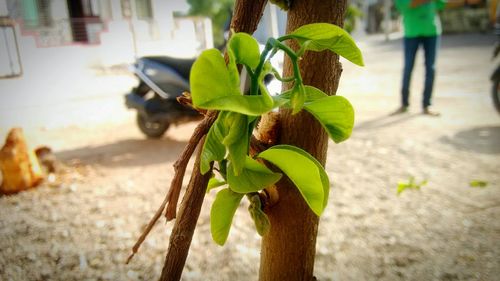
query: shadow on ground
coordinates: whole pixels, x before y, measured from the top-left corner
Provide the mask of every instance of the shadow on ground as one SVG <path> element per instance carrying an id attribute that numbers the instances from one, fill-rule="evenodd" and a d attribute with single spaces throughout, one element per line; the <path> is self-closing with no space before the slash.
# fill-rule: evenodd
<path id="1" fill-rule="evenodd" d="M 440 141 L 446 144 L 452 145 L 458 149 L 463 150 L 486 154 L 500 154 L 500 126 L 487 126 L 485 127 L 479 127 L 473 128 L 456 133 L 453 137 L 445 136 L 441 138 L 440 137 Z"/>
<path id="2" fill-rule="evenodd" d="M 355 125 L 355 130 L 357 131 L 377 129 L 385 127 L 393 126 L 410 120 L 414 118 L 423 115 L 415 113 L 411 114 L 409 113 L 394 115 L 391 113 L 390 113 L 368 120 L 367 120 Z"/>
<path id="3" fill-rule="evenodd" d="M 175 161 L 178 157 L 187 143 L 184 141 L 179 141 L 166 138 L 162 139 L 127 139 L 107 144 L 95 146 L 87 146 L 70 150 L 62 151 L 56 153 L 56 157 L 63 162 L 74 160 L 78 160 L 85 164 L 96 164 L 108 167 L 139 166 L 163 163 Z"/>

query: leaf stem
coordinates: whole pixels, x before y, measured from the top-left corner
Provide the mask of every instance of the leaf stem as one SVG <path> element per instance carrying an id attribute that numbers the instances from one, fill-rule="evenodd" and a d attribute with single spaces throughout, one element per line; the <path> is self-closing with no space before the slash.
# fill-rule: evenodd
<path id="1" fill-rule="evenodd" d="M 296 79 L 295 78 L 294 76 L 288 77 L 281 77 L 281 76 L 278 71 L 274 68 L 273 67 L 272 72 L 276 79 L 277 79 L 282 82 L 291 82 Z"/>

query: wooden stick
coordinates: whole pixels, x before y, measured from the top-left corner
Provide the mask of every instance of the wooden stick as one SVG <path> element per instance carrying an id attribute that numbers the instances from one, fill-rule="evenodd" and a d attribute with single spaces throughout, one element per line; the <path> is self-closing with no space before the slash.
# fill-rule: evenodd
<path id="1" fill-rule="evenodd" d="M 188 254 L 192 238 L 201 209 L 206 191 L 206 187 L 211 176 L 211 172 L 201 175 L 200 171 L 200 162 L 201 146 L 199 147 L 197 155 L 190 181 L 179 210 L 179 216 L 176 220 L 170 238 L 169 246 L 165 262 L 160 279 L 161 281 L 170 280 L 180 280 L 185 262 Z M 204 141 L 205 137 L 201 139 Z"/>
<path id="2" fill-rule="evenodd" d="M 201 139 L 208 131 L 217 117 L 217 112 L 213 111 L 208 113 L 204 120 L 198 125 L 181 155 L 174 164 L 175 173 L 171 183 L 170 188 L 164 200 L 151 219 L 145 229 L 132 248 L 132 254 L 127 259 L 126 263 L 127 265 L 138 251 L 141 245 L 156 223 L 167 205 L 166 217 L 168 222 L 169 221 L 176 217 L 177 204 L 186 168 L 189 160 Z"/>
<path id="3" fill-rule="evenodd" d="M 209 129 L 215 121 L 219 113 L 215 111 L 210 111 L 202 122 L 198 125 L 193 134 L 189 142 L 178 160 L 174 164 L 175 174 L 172 180 L 171 187 L 167 196 L 169 200 L 168 199 L 168 204 L 166 214 L 167 221 L 173 220 L 176 216 L 177 205 L 179 197 L 186 168 L 190 158 L 203 136 L 207 134 Z"/>

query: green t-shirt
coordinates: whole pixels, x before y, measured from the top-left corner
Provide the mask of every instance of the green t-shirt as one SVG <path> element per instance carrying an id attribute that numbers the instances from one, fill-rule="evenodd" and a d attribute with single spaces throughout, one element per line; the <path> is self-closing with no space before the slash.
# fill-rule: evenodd
<path id="1" fill-rule="evenodd" d="M 441 25 L 438 13 L 438 11 L 444 9 L 447 1 L 445 0 L 432 0 L 427 3 L 418 6 L 414 8 L 410 7 L 411 0 L 395 0 L 396 6 L 403 16 L 404 31 L 405 37 L 436 36 L 441 34 Z"/>

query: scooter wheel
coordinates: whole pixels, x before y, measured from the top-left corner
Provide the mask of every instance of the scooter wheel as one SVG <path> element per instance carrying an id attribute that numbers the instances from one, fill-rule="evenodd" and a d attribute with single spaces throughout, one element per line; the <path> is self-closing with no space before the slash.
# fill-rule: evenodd
<path id="1" fill-rule="evenodd" d="M 500 113 L 500 90 L 499 92 L 500 84 L 500 79 L 499 81 L 498 79 L 493 82 L 492 93 L 493 102 L 497 111 Z"/>
<path id="2" fill-rule="evenodd" d="M 170 125 L 168 122 L 154 122 L 147 119 L 147 118 L 140 114 L 138 114 L 137 117 L 137 124 L 141 132 L 145 134 L 148 138 L 161 138 L 163 135 L 168 129 Z"/>

